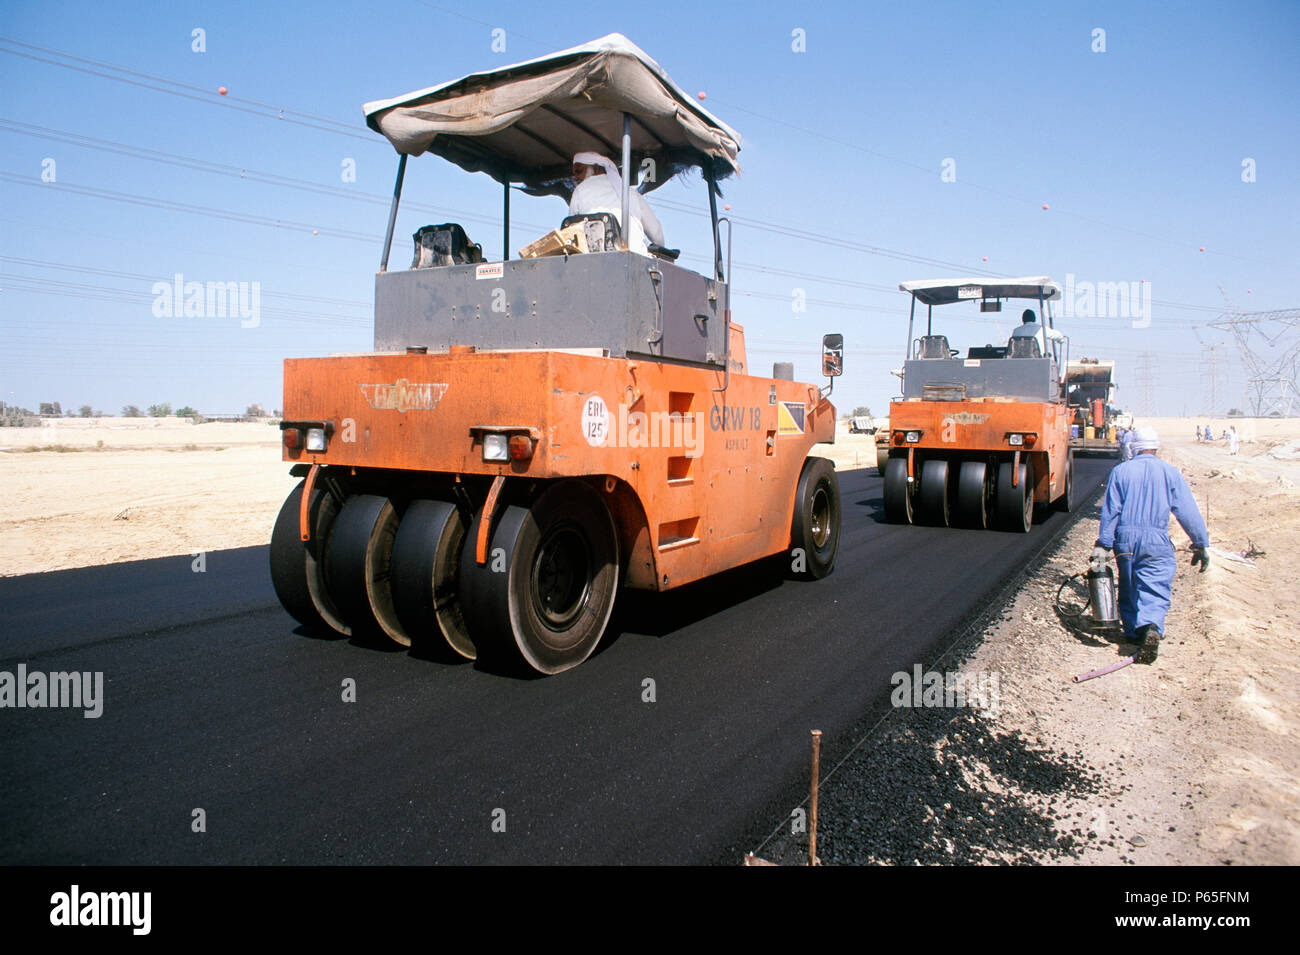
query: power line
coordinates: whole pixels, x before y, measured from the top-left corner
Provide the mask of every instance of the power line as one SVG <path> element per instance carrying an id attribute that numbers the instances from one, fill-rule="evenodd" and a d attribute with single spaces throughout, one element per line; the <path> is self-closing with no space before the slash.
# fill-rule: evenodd
<path id="1" fill-rule="evenodd" d="M 84 147 L 206 172 L 383 206 L 390 204 L 390 197 L 368 193 L 250 169 L 96 138 L 61 130 L 0 118 L 0 127 L 19 134 L 52 139 Z M 739 269 L 895 294 L 896 287 L 860 282 L 741 262 L 733 266 Z M 403 208 L 496 225 L 500 220 L 461 210 L 408 201 Z M 897 250 L 858 246 L 851 243 L 842 246 L 902 260 L 962 270 L 964 265 L 916 256 Z M 818 234 L 758 219 L 732 216 L 735 221 L 770 232 L 775 231 L 797 238 L 817 239 Z M 695 207 L 665 199 L 656 203 L 661 206 L 703 218 L 704 213 Z M 1165 307 L 1219 313 L 1217 308 L 1156 300 L 1151 302 Z M 543 226 L 515 219 L 516 224 L 541 231 Z M 707 257 L 687 254 L 687 260 L 708 261 Z M 849 307 L 839 304 L 831 307 Z"/>
<path id="2" fill-rule="evenodd" d="M 355 131 L 351 124 L 299 111 L 229 96 L 213 99 L 213 91 L 167 78 L 143 73 L 100 61 L 79 57 L 73 54 L 29 44 L 0 35 L 0 42 L 47 54 L 42 56 L 15 50 L 0 48 L 0 53 L 7 54 L 168 94 L 266 118 L 274 119 L 379 145 L 380 141 L 373 136 L 363 135 Z M 75 65 L 77 63 L 93 65 L 99 69 Z M 61 62 L 51 56 L 74 62 Z"/>

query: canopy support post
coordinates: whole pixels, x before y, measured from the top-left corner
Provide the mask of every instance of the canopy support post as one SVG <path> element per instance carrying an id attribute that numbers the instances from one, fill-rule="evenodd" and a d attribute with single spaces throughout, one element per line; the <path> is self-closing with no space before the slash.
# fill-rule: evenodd
<path id="1" fill-rule="evenodd" d="M 508 175 L 504 184 L 503 203 L 503 261 L 509 260 L 510 236 L 510 185 Z"/>
<path id="2" fill-rule="evenodd" d="M 905 360 L 911 359 L 913 330 L 915 314 L 916 298 L 914 293 L 912 296 L 909 320 L 907 342 L 905 350 Z"/>
<path id="3" fill-rule="evenodd" d="M 380 268 L 380 273 L 386 272 L 389 258 L 403 183 L 404 175 L 408 155 L 403 152 L 400 156 L 387 228 Z"/>
<path id="4" fill-rule="evenodd" d="M 932 304 L 927 304 L 927 337 L 932 335 Z"/>
<path id="5" fill-rule="evenodd" d="M 711 219 L 714 251 L 715 279 L 720 282 L 725 280 L 723 271 L 719 227 L 719 222 L 716 199 L 716 181 L 711 158 L 706 156 L 703 167 L 707 186 Z M 730 224 L 729 226 L 729 242 L 730 240 Z"/>
<path id="6" fill-rule="evenodd" d="M 630 248 L 629 242 L 631 233 L 630 210 L 631 170 L 631 117 L 626 111 L 623 115 L 622 148 L 622 168 L 621 219 L 620 223 L 624 249 Z"/>

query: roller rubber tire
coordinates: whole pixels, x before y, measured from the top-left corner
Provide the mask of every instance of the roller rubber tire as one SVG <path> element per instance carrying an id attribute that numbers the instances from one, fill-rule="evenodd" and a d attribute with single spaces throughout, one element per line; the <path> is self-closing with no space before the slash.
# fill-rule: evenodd
<path id="1" fill-rule="evenodd" d="M 312 537 L 306 544 L 300 539 L 299 510 L 305 480 L 297 485 L 284 502 L 275 523 L 272 535 L 269 558 L 273 587 L 281 603 L 289 614 L 308 629 L 350 635 L 350 630 L 329 595 L 325 583 L 321 555 L 327 543 L 339 510 L 333 496 L 320 487 L 314 488 L 309 514 Z"/>
<path id="2" fill-rule="evenodd" d="M 433 656 L 445 656 L 448 649 L 458 658 L 475 660 L 476 650 L 465 623 L 459 597 L 459 571 L 462 549 L 469 523 L 467 516 L 453 503 L 437 500 L 416 500 L 409 505 L 401 519 L 392 548 L 392 589 L 394 608 L 415 649 Z"/>
<path id="3" fill-rule="evenodd" d="M 594 651 L 604 633 L 614 606 L 619 573 L 617 535 L 609 512 L 596 490 L 581 481 L 569 480 L 552 485 L 529 507 L 512 504 L 501 508 L 490 534 L 486 563 L 480 566 L 475 559 L 476 538 L 482 515 L 477 515 L 467 534 L 461 556 L 460 593 L 464 614 L 481 661 L 491 667 L 553 675 L 578 666 Z"/>
<path id="4" fill-rule="evenodd" d="M 791 547 L 802 550 L 802 555 L 792 555 L 792 567 L 803 567 L 794 574 L 806 580 L 822 579 L 832 572 L 837 554 L 841 520 L 841 499 L 837 476 L 832 463 L 825 458 L 809 457 L 804 463 L 796 490 L 794 511 L 792 519 Z"/>
<path id="5" fill-rule="evenodd" d="M 376 495 L 355 495 L 348 498 L 338 516 L 325 553 L 325 577 L 331 594 L 343 617 L 352 627 L 354 632 L 377 638 L 385 637 L 400 646 L 409 647 L 412 641 L 394 610 L 391 583 L 392 546 L 400 520 L 392 504 L 386 497 Z"/>
<path id="6" fill-rule="evenodd" d="M 989 486 L 986 461 L 963 461 L 959 467 L 957 497 L 957 517 L 963 526 L 978 529 L 987 529 L 989 521 Z"/>
<path id="7" fill-rule="evenodd" d="M 931 459 L 923 462 L 921 466 L 920 487 L 917 495 L 918 511 L 924 523 L 934 526 L 945 527 L 949 525 L 951 515 L 949 489 L 949 462 L 941 459 Z"/>
<path id="8" fill-rule="evenodd" d="M 907 475 L 907 462 L 905 457 L 891 457 L 886 465 L 883 484 L 883 496 L 886 521 L 896 524 L 912 524 L 914 519 L 912 498 L 908 488 Z"/>
<path id="9" fill-rule="evenodd" d="M 1055 502 L 1055 507 L 1062 512 L 1068 513 L 1072 511 L 1074 506 L 1073 487 L 1074 454 L 1072 450 L 1067 457 L 1065 488 L 1064 494 Z"/>
<path id="10" fill-rule="evenodd" d="M 1032 526 L 1033 500 L 1032 488 L 1028 484 L 1029 474 L 1027 464 L 1022 462 L 1019 467 L 1019 479 L 1016 486 L 1012 486 L 1013 463 L 1009 461 L 999 462 L 996 494 L 998 521 L 1003 529 L 1027 533 Z"/>

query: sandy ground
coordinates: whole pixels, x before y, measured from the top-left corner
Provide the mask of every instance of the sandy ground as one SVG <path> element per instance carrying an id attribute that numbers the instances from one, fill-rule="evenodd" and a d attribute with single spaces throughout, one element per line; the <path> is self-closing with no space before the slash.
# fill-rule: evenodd
<path id="1" fill-rule="evenodd" d="M 1166 436 L 1160 455 L 1181 467 L 1209 524 L 1213 563 L 1204 575 L 1191 569 L 1187 536 L 1171 521 L 1180 564 L 1160 656 L 1153 666 L 1136 665 L 1078 684 L 1071 678 L 1119 662 L 1136 649 L 1116 635 L 1088 631 L 1067 615 L 1087 598 L 1081 583 L 1066 586 L 1063 615 L 1055 605 L 1064 578 L 1085 569 L 1098 526 L 1099 506 L 1095 504 L 1025 577 L 1004 606 L 992 608 L 994 622 L 930 669 L 999 676 L 999 704 L 994 710 L 892 710 L 822 788 L 820 859 L 827 863 L 1028 862 L 1055 864 L 1295 864 L 1300 862 L 1300 561 L 1300 421 L 1258 425 L 1233 457 L 1223 441 L 1197 444 L 1183 422 L 1153 422 Z M 790 865 L 806 859 L 808 837 L 786 834 L 767 844 L 759 855 Z M 911 783 L 881 782 L 882 768 L 898 764 L 900 754 L 910 754 Z"/>
<path id="2" fill-rule="evenodd" d="M 277 510 L 295 483 L 279 456 L 279 429 L 263 423 L 195 425 L 172 419 L 62 419 L 52 427 L 0 429 L 0 533 L 0 577 L 268 543 Z M 26 451 L 30 447 L 66 449 Z"/>
<path id="3" fill-rule="evenodd" d="M 1160 656 L 1154 666 L 1134 666 L 1084 683 L 1068 683 L 1065 677 L 1104 667 L 1131 653 L 1133 646 L 1071 630 L 1052 608 L 1060 578 L 1084 568 L 1098 527 L 1091 515 L 1074 528 L 1067 542 L 1018 597 L 1007 621 L 997 628 L 969 664 L 974 671 L 995 669 L 1003 674 L 1001 724 L 1006 730 L 1046 737 L 1059 748 L 1075 752 L 1106 779 L 1111 798 L 1078 801 L 1073 819 L 1084 831 L 1099 830 L 1091 860 L 1105 865 L 1130 860 L 1146 864 L 1295 864 L 1300 862 L 1300 616 L 1300 488 L 1300 456 L 1284 460 L 1269 456 L 1271 441 L 1260 440 L 1233 457 L 1222 447 L 1175 440 L 1162 454 L 1182 468 L 1204 513 L 1208 504 L 1212 552 L 1210 569 L 1202 575 L 1191 568 L 1186 535 L 1174 524 L 1170 535 L 1180 549 L 1181 563 Z M 1263 554 L 1246 561 L 1229 559 L 1252 546 Z"/>

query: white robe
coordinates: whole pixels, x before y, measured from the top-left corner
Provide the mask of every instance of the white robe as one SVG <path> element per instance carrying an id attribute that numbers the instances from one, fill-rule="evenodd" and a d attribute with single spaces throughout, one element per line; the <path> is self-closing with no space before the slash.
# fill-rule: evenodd
<path id="1" fill-rule="evenodd" d="M 630 250 L 645 255 L 649 254 L 647 241 L 664 246 L 664 234 L 659 221 L 642 195 L 633 189 L 630 196 L 631 229 L 626 229 L 621 221 L 621 180 L 612 180 L 605 173 L 590 176 L 575 187 L 571 196 L 569 211 L 571 215 L 609 213 L 618 221 L 626 236 Z"/>
<path id="2" fill-rule="evenodd" d="M 1032 337 L 1038 340 L 1040 347 L 1040 353 L 1045 357 L 1051 357 L 1052 354 L 1048 347 L 1048 342 L 1063 342 L 1065 338 L 1064 334 L 1055 329 L 1036 323 L 1023 323 L 1012 332 L 1011 338 Z"/>

